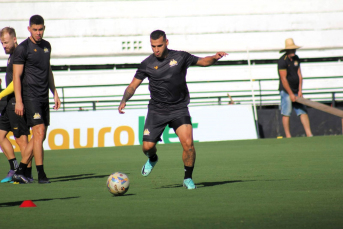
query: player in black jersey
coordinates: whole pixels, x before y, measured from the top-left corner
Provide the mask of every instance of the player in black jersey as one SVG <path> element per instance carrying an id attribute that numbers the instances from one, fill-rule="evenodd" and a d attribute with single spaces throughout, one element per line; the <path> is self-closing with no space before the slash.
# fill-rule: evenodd
<path id="1" fill-rule="evenodd" d="M 9 27 L 4 27 L 0 32 L 1 42 L 6 54 L 10 54 L 8 60 L 8 64 L 6 70 L 6 82 L 7 88 L 0 93 L 0 100 L 7 95 L 7 104 L 1 114 L 0 119 L 0 146 L 3 152 L 7 158 L 10 164 L 10 170 L 5 178 L 1 180 L 1 183 L 9 182 L 12 181 L 12 177 L 18 167 L 12 144 L 10 142 L 6 137 L 9 131 L 12 131 L 16 141 L 22 153 L 23 154 L 28 144 L 28 135 L 30 134 L 29 129 L 27 126 L 25 118 L 20 116 L 16 115 L 14 111 L 15 101 L 15 97 L 13 93 L 13 64 L 12 55 L 15 49 L 18 45 L 17 43 L 16 34 L 14 29 Z M 31 163 L 29 163 L 28 168 L 25 174 L 30 182 L 33 181 L 31 173 Z"/>
<path id="2" fill-rule="evenodd" d="M 156 143 L 161 140 L 160 137 L 167 124 L 173 128 L 179 139 L 183 148 L 183 153 L 182 157 L 184 164 L 185 174 L 183 184 L 187 189 L 195 189 L 196 187 L 192 179 L 192 175 L 196 156 L 193 141 L 192 125 L 190 115 L 188 109 L 190 98 L 186 80 L 187 68 L 192 65 L 203 66 L 209 66 L 213 64 L 218 60 L 227 55 L 225 52 L 219 52 L 212 56 L 201 58 L 192 55 L 186 52 L 171 50 L 167 47 L 169 42 L 164 31 L 156 30 L 151 33 L 150 37 L 150 41 L 153 53 L 141 63 L 131 83 L 126 89 L 122 100 L 118 108 L 120 114 L 122 114 L 128 100 L 134 95 L 135 91 L 145 78 L 149 77 L 149 87 L 151 98 L 148 107 L 148 112 L 144 128 L 143 139 L 143 152 L 149 159 L 143 167 L 141 172 L 143 176 L 148 176 L 158 161 Z"/>
<path id="3" fill-rule="evenodd" d="M 60 105 L 60 101 L 55 86 L 54 79 L 51 68 L 50 63 L 51 48 L 50 43 L 43 39 L 44 29 L 45 31 L 44 20 L 40 15 L 35 15 L 30 18 L 28 29 L 30 33 L 30 37 L 23 41 L 15 50 L 13 56 L 13 78 L 15 97 L 16 101 L 15 108 L 15 113 L 20 116 L 24 116 L 24 106 L 25 109 L 28 126 L 32 128 L 32 137 L 29 144 L 33 144 L 33 153 L 38 174 L 38 183 L 50 183 L 43 169 L 43 161 L 44 155 L 43 142 L 46 136 L 46 130 L 50 123 L 49 102 L 49 88 L 54 96 L 55 105 L 53 109 L 59 109 Z M 27 183 L 27 178 L 23 175 L 28 163 L 31 159 L 31 155 L 28 153 L 23 158 L 16 173 L 13 177 L 14 180 L 18 180 Z"/>

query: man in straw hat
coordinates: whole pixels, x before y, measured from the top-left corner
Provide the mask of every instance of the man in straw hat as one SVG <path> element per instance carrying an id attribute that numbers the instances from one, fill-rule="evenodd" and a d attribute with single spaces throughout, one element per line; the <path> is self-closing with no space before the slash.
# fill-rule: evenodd
<path id="1" fill-rule="evenodd" d="M 307 113 L 306 107 L 302 104 L 295 102 L 296 97 L 302 97 L 302 76 L 300 68 L 300 62 L 299 57 L 295 55 L 296 49 L 300 48 L 300 46 L 295 45 L 292 38 L 288 38 L 285 42 L 285 49 L 281 50 L 280 53 L 286 52 L 278 61 L 278 72 L 280 80 L 279 89 L 281 97 L 281 107 L 282 121 L 285 133 L 287 138 L 291 137 L 289 125 L 289 118 L 291 114 L 293 107 L 298 117 L 300 115 L 300 119 L 303 125 L 307 136 L 310 137 L 312 136 L 309 119 Z"/>

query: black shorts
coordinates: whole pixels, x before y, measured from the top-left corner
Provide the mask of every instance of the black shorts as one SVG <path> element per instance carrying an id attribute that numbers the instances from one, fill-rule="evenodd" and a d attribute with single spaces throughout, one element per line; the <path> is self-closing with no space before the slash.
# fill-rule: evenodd
<path id="1" fill-rule="evenodd" d="M 27 121 L 27 126 L 32 127 L 40 124 L 44 124 L 45 126 L 49 126 L 50 122 L 49 102 L 44 102 L 37 100 L 24 100 L 24 105 Z"/>
<path id="2" fill-rule="evenodd" d="M 1 113 L 0 120 L 0 130 L 8 131 L 12 131 L 14 136 L 18 138 L 23 135 L 27 135 L 26 136 L 30 134 L 29 128 L 27 125 L 26 118 L 25 116 L 21 117 L 16 114 L 15 111 L 14 106 L 15 105 L 10 102 L 3 110 Z"/>
<path id="3" fill-rule="evenodd" d="M 176 129 L 180 126 L 184 124 L 192 124 L 191 122 L 191 118 L 189 113 L 188 108 L 172 111 L 168 113 L 164 112 L 160 112 L 153 110 L 149 109 L 145 123 L 143 135 L 143 141 L 153 142 L 157 143 L 155 142 L 161 141 L 161 136 L 166 126 L 168 125 L 176 131 Z"/>

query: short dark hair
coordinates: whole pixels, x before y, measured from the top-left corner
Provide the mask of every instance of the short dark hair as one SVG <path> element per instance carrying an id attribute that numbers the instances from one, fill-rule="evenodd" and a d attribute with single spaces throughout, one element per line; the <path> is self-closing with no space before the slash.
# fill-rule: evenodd
<path id="1" fill-rule="evenodd" d="M 30 25 L 31 26 L 35 24 L 36 25 L 44 25 L 44 20 L 42 16 L 38 15 L 33 15 L 30 19 L 29 23 Z"/>
<path id="2" fill-rule="evenodd" d="M 15 28 L 8 27 L 4 27 L 4 28 L 0 30 L 0 37 L 2 37 L 7 33 L 12 37 L 16 37 L 16 33 L 14 29 Z"/>
<path id="3" fill-rule="evenodd" d="M 150 34 L 150 38 L 153 40 L 156 40 L 159 39 L 162 35 L 163 37 L 164 42 L 166 39 L 166 35 L 164 31 L 160 30 L 156 30 L 154 31 Z"/>

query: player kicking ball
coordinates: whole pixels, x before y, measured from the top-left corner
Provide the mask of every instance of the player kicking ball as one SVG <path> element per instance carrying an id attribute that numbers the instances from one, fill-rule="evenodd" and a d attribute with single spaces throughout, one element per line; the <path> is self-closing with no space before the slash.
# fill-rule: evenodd
<path id="1" fill-rule="evenodd" d="M 185 172 L 183 186 L 189 189 L 195 189 L 196 187 L 192 179 L 192 175 L 196 158 L 196 154 L 193 142 L 193 132 L 190 114 L 189 115 L 188 105 L 190 101 L 190 97 L 186 81 L 187 68 L 195 65 L 204 67 L 212 65 L 218 60 L 227 55 L 225 52 L 218 52 L 214 55 L 200 58 L 183 51 L 177 51 L 168 49 L 169 42 L 164 31 L 157 30 L 150 33 L 150 41 L 153 54 L 146 58 L 140 65 L 132 81 L 126 89 L 121 102 L 118 108 L 120 114 L 124 114 L 124 109 L 128 100 L 132 97 L 137 89 L 144 79 L 148 77 L 149 81 L 150 99 L 148 107 L 148 113 L 145 122 L 143 137 L 143 152 L 149 158 L 143 167 L 141 173 L 144 176 L 148 176 L 151 172 L 158 161 L 156 143 L 161 140 L 161 136 L 166 126 L 172 127 L 177 135 L 183 148 L 182 158 L 184 163 L 184 168 Z"/>

